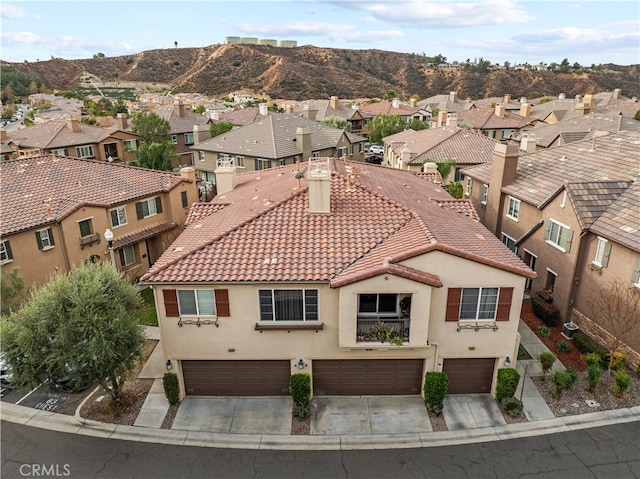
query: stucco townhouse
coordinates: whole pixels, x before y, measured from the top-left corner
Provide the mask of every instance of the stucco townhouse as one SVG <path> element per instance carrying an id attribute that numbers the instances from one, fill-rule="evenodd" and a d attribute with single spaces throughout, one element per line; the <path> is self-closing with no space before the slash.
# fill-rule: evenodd
<path id="1" fill-rule="evenodd" d="M 515 363 L 519 342 L 518 325 L 526 280 L 536 275 L 477 220 L 467 202 L 452 199 L 442 188 L 415 173 L 334 158 L 321 158 L 297 165 L 240 173 L 230 160 L 217 167 L 218 194 L 211 202 L 193 205 L 184 231 L 140 281 L 153 287 L 165 361 L 178 376 L 182 395 L 287 395 L 290 376 L 295 373 L 311 373 L 313 395 L 420 395 L 426 371 L 445 371 L 449 378 L 449 393 L 494 393 L 498 368 Z"/>

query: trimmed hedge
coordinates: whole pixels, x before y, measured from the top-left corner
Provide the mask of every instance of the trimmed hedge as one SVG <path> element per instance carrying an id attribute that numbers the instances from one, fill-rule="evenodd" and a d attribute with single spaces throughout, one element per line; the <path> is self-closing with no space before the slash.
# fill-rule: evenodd
<path id="1" fill-rule="evenodd" d="M 499 403 L 505 398 L 514 396 L 520 379 L 520 375 L 516 369 L 512 368 L 500 368 L 498 371 L 496 391 L 496 399 Z"/>
<path id="2" fill-rule="evenodd" d="M 442 372 L 427 372 L 425 375 L 424 388 L 424 400 L 427 407 L 431 412 L 437 415 L 441 415 L 444 405 L 444 400 L 448 386 L 448 377 L 446 373 Z"/>
<path id="3" fill-rule="evenodd" d="M 560 319 L 560 312 L 556 307 L 549 303 L 539 298 L 533 297 L 532 296 L 531 301 L 532 309 L 535 315 L 543 321 L 547 326 L 552 327 L 558 323 Z"/>
<path id="4" fill-rule="evenodd" d="M 309 374 L 305 373 L 300 373 L 298 374 L 293 374 L 290 379 L 289 391 L 294 403 L 294 412 L 295 416 L 301 419 L 308 417 L 311 394 L 311 378 Z"/>
<path id="5" fill-rule="evenodd" d="M 608 368 L 610 357 L 609 351 L 584 333 L 580 331 L 576 331 L 572 337 L 575 347 L 584 354 L 594 353 L 600 356 L 601 360 L 600 364 L 603 369 Z"/>
<path id="6" fill-rule="evenodd" d="M 516 398 L 511 396 L 512 397 L 506 397 L 501 400 L 500 403 L 505 411 L 512 417 L 516 417 L 522 412 L 523 408 L 523 402 Z"/>
<path id="7" fill-rule="evenodd" d="M 180 402 L 179 395 L 179 383 L 178 378 L 176 374 L 167 372 L 163 377 L 163 384 L 165 395 L 168 401 L 171 406 L 178 404 Z"/>
<path id="8" fill-rule="evenodd" d="M 576 382 L 578 378 L 577 372 L 571 368 L 567 368 L 566 370 L 561 371 L 557 371 L 554 375 L 553 379 L 556 387 L 553 396 L 557 398 L 561 396 L 562 392 L 570 389 Z"/>

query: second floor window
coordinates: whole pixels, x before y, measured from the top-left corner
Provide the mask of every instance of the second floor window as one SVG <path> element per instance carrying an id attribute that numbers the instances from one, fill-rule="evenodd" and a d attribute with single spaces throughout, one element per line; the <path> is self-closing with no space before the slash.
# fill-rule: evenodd
<path id="1" fill-rule="evenodd" d="M 120 260 L 122 267 L 135 263 L 135 252 L 133 246 L 129 245 L 131 246 L 126 246 L 119 250 Z"/>
<path id="2" fill-rule="evenodd" d="M 178 290 L 177 293 L 180 315 L 216 315 L 214 291 L 212 290 Z"/>
<path id="3" fill-rule="evenodd" d="M 550 219 L 546 229 L 545 239 L 548 243 L 564 252 L 569 252 L 571 245 L 573 233 L 569 227 Z"/>
<path id="4" fill-rule="evenodd" d="M 358 294 L 358 316 L 381 316 L 398 317 L 398 294 Z"/>
<path id="5" fill-rule="evenodd" d="M 137 219 L 143 219 L 150 216 L 153 216 L 162 212 L 161 197 L 156 197 L 136 203 L 136 209 Z"/>
<path id="6" fill-rule="evenodd" d="M 57 156 L 68 156 L 68 150 L 65 148 L 61 149 L 57 149 L 53 150 L 53 153 Z"/>
<path id="7" fill-rule="evenodd" d="M 89 236 L 93 234 L 92 221 L 91 219 L 86 219 L 84 220 L 78 221 L 79 231 L 80 229 L 80 235 L 81 237 L 85 237 Z"/>
<path id="8" fill-rule="evenodd" d="M 271 168 L 271 160 L 263 159 L 255 159 L 254 165 L 256 171 Z"/>
<path id="9" fill-rule="evenodd" d="M 503 243 L 513 252 L 517 254 L 518 248 L 517 248 L 515 239 L 503 233 L 502 234 L 502 239 L 501 237 L 502 243 Z"/>
<path id="10" fill-rule="evenodd" d="M 466 182 L 465 195 L 467 196 L 471 196 L 472 192 L 473 181 L 472 178 L 468 177 L 467 178 Z"/>
<path id="11" fill-rule="evenodd" d="M 175 134 L 173 134 L 170 136 L 170 140 L 172 144 L 178 144 L 178 136 Z"/>
<path id="12" fill-rule="evenodd" d="M 181 193 L 181 197 L 182 205 L 184 208 L 188 207 L 188 198 L 187 193 L 188 192 L 184 191 L 182 192 Z"/>
<path id="13" fill-rule="evenodd" d="M 593 263 L 598 266 L 607 267 L 610 254 L 611 250 L 611 243 L 607 240 L 598 236 L 598 243 Z"/>
<path id="14" fill-rule="evenodd" d="M 487 184 L 483 184 L 482 186 L 481 195 L 481 204 L 485 205 L 487 204 L 488 190 L 488 186 Z"/>
<path id="15" fill-rule="evenodd" d="M 35 232 L 38 246 L 39 250 L 47 250 L 52 248 L 55 244 L 51 228 L 47 228 Z"/>
<path id="16" fill-rule="evenodd" d="M 136 139 L 132 139 L 128 140 L 124 140 L 123 143 L 125 151 L 137 151 L 138 147 L 138 144 Z"/>
<path id="17" fill-rule="evenodd" d="M 463 288 L 462 293 L 459 320 L 494 320 L 496 316 L 496 311 L 498 299 L 498 294 L 499 288 Z"/>
<path id="18" fill-rule="evenodd" d="M 317 321 L 319 317 L 318 314 L 318 290 L 312 289 L 305 289 L 279 290 L 259 290 L 259 308 L 261 321 Z"/>
<path id="19" fill-rule="evenodd" d="M 520 202 L 521 201 L 517 199 L 512 197 L 509 197 L 508 209 L 507 214 L 506 216 L 511 219 L 515 221 L 517 221 L 519 216 Z"/>
<path id="20" fill-rule="evenodd" d="M 239 155 L 235 157 L 236 166 L 239 168 L 245 168 L 245 157 Z"/>
<path id="21" fill-rule="evenodd" d="M 127 224 L 127 220 L 125 206 L 110 210 L 111 222 L 113 227 L 121 226 Z"/>
<path id="22" fill-rule="evenodd" d="M 0 263 L 3 263 L 8 262 L 13 260 L 12 249 L 11 251 L 10 242 L 7 240 L 3 240 L 5 241 L 0 242 Z"/>
<path id="23" fill-rule="evenodd" d="M 78 158 L 90 158 L 94 157 L 94 155 L 93 146 L 89 145 L 88 146 L 84 146 L 76 147 L 76 153 Z"/>
<path id="24" fill-rule="evenodd" d="M 185 133 L 185 144 L 188 145 L 194 144 L 194 134 L 192 133 Z"/>

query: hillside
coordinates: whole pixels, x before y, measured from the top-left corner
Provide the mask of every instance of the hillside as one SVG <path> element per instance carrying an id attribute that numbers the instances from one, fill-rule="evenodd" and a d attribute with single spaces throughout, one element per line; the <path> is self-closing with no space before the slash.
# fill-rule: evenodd
<path id="1" fill-rule="evenodd" d="M 472 72 L 449 72 L 428 68 L 423 57 L 419 55 L 376 50 L 327 49 L 310 46 L 283 48 L 261 45 L 222 44 L 199 48 L 158 49 L 125 56 L 74 60 L 55 59 L 37 62 L 8 63 L 19 71 L 36 74 L 49 90 L 73 90 L 85 71 L 106 81 L 159 83 L 174 85 L 173 92 L 195 92 L 210 96 L 222 96 L 237 90 L 247 90 L 264 97 L 294 99 L 325 98 L 334 95 L 344 98 L 381 97 L 391 88 L 403 99 L 416 94 L 421 98 L 456 90 L 461 98 L 469 97 L 477 99 L 510 94 L 515 98 L 523 96 L 530 98 L 554 96 L 563 91 L 568 96 L 605 91 L 621 88 L 623 95 L 640 97 L 640 65 L 625 66 L 607 65 L 595 72 L 581 75 L 521 70 L 495 70 L 483 75 Z"/>

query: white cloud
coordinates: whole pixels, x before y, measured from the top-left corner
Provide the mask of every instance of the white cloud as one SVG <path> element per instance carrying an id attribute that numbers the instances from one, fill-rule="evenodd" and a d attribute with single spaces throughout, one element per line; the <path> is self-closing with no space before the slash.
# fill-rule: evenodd
<path id="1" fill-rule="evenodd" d="M 32 15 L 26 10 L 20 7 L 10 4 L 1 3 L 0 6 L 0 17 L 7 19 L 16 19 L 37 18 L 36 16 Z"/>

